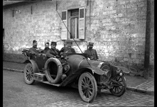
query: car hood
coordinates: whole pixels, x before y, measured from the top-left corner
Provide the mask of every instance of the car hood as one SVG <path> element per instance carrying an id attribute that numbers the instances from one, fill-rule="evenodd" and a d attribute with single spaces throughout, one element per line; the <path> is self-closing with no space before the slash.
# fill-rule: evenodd
<path id="1" fill-rule="evenodd" d="M 90 65 L 90 66 L 96 67 L 100 68 L 102 64 L 103 64 L 109 65 L 110 63 L 105 61 L 95 60 L 83 60 L 81 64 L 82 66 L 87 65 L 91 64 Z"/>
<path id="2" fill-rule="evenodd" d="M 104 71 L 100 69 L 101 65 L 103 64 L 104 65 L 108 65 L 106 66 L 110 67 L 110 63 L 106 61 L 96 60 L 89 60 L 83 56 L 81 55 L 71 55 L 67 57 L 67 61 L 68 61 L 72 68 L 70 69 L 73 71 L 77 71 L 81 69 L 88 68 L 92 70 L 94 72 L 98 74 L 104 74 Z"/>
<path id="3" fill-rule="evenodd" d="M 86 60 L 82 60 L 80 64 L 78 65 L 78 69 L 84 68 L 88 68 L 92 70 L 93 72 L 101 75 L 104 74 L 104 71 L 100 69 L 100 68 L 103 63 L 103 61 L 92 60 L 88 60 L 84 59 Z"/>

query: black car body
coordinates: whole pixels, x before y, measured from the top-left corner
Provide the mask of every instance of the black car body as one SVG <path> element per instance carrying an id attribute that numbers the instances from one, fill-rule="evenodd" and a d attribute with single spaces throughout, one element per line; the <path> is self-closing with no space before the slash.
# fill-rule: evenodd
<path id="1" fill-rule="evenodd" d="M 118 96 L 119 96 L 123 95 L 126 89 L 126 87 L 124 75 L 122 70 L 106 61 L 93 60 L 89 60 L 86 56 L 87 55 L 77 53 L 73 54 L 69 54 L 63 57 L 55 58 L 53 57 L 49 58 L 44 54 L 41 53 L 37 55 L 34 55 L 29 52 L 29 50 L 24 50 L 22 54 L 26 55 L 27 60 L 25 61 L 26 65 L 24 69 L 24 78 L 26 83 L 28 84 L 32 84 L 36 81 L 40 81 L 40 82 L 60 87 L 63 86 L 73 86 L 77 88 L 78 88 L 79 93 L 83 101 L 88 102 L 92 102 L 95 98 L 97 96 L 97 92 L 101 90 L 102 89 L 109 89 L 112 94 Z"/>

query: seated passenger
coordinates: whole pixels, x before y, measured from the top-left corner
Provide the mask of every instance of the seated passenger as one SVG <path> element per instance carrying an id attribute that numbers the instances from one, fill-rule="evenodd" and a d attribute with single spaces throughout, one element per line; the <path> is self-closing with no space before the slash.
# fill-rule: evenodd
<path id="1" fill-rule="evenodd" d="M 40 53 L 40 51 L 37 47 L 37 41 L 35 40 L 33 40 L 33 47 L 29 49 L 29 52 L 32 54 L 38 55 L 36 54 Z"/>
<path id="2" fill-rule="evenodd" d="M 49 51 L 50 50 L 49 46 L 49 42 L 46 42 L 45 44 L 45 48 L 42 52 L 46 54 L 48 50 Z"/>
<path id="3" fill-rule="evenodd" d="M 72 47 L 72 42 L 71 41 L 67 41 L 66 40 L 65 45 L 60 51 L 60 53 L 66 54 L 67 53 L 76 53 L 74 49 Z"/>
<path id="4" fill-rule="evenodd" d="M 59 54 L 59 50 L 57 49 L 56 48 L 57 43 L 55 42 L 51 42 L 51 49 L 49 49 L 46 53 L 47 57 L 59 57 L 60 55 Z"/>

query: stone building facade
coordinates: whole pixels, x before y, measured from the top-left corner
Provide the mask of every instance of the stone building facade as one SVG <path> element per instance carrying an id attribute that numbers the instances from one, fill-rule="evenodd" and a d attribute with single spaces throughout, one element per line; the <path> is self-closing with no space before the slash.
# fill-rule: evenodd
<path id="1" fill-rule="evenodd" d="M 99 58 L 104 60 L 111 61 L 117 60 L 121 62 L 144 64 L 145 39 L 146 23 L 146 13 L 147 5 L 146 0 L 56 0 L 51 1 L 26 2 L 19 3 L 3 6 L 3 26 L 5 35 L 3 40 L 4 48 L 4 53 L 10 53 L 21 54 L 21 50 L 24 48 L 28 48 L 32 46 L 32 42 L 34 39 L 38 41 L 38 47 L 44 48 L 44 43 L 47 41 L 57 41 L 57 48 L 60 49 L 63 45 L 64 40 L 69 39 L 73 41 L 73 46 L 77 52 L 81 52 L 80 51 L 73 39 L 74 39 L 83 51 L 88 47 L 86 45 L 88 41 L 94 42 L 94 48 L 97 50 Z M 151 0 L 152 9 L 151 22 L 151 55 L 150 62 L 154 65 L 154 0 Z M 67 30 L 65 26 L 66 24 L 68 31 Z M 71 32 L 71 35 L 68 33 Z"/>

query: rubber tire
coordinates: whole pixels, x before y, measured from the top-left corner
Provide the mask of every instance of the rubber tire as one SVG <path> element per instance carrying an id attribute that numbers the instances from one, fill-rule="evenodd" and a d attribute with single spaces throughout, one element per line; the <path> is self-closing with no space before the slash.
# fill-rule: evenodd
<path id="1" fill-rule="evenodd" d="M 123 85 L 122 91 L 118 92 L 120 93 L 116 93 L 112 90 L 114 89 L 110 89 L 110 92 L 115 96 L 119 97 L 123 95 L 125 93 L 126 89 L 126 82 L 123 76 L 122 75 L 122 80 L 124 87 Z"/>
<path id="2" fill-rule="evenodd" d="M 63 72 L 63 68 L 61 62 L 56 58 L 50 58 L 46 61 L 45 65 L 45 69 L 47 70 L 44 71 L 47 79 L 49 82 L 54 84 L 59 82 L 61 79 L 61 77 L 63 73 L 61 72 Z M 56 63 L 58 67 L 57 75 L 55 79 L 54 79 L 50 76 L 50 72 L 46 69 L 48 69 L 48 65 L 51 61 L 52 63 L 52 61 Z"/>
<path id="3" fill-rule="evenodd" d="M 97 87 L 97 83 L 94 77 L 91 73 L 87 72 L 86 72 L 82 74 L 81 75 L 79 78 L 78 85 L 78 89 L 80 96 L 82 99 L 84 101 L 88 103 L 92 102 L 96 97 L 97 96 L 97 92 L 98 88 Z M 92 97 L 88 98 L 83 94 L 81 86 L 82 82 L 82 80 L 84 77 L 88 77 L 90 80 L 92 82 L 94 91 L 93 92 Z"/>
<path id="4" fill-rule="evenodd" d="M 33 70 L 33 67 L 31 63 L 27 63 L 24 69 L 24 80 L 26 84 L 32 85 L 36 82 L 35 81 L 32 76 L 32 80 L 30 82 L 27 78 L 26 75 L 27 69 L 28 67 L 32 67 Z M 34 69 L 32 73 L 33 75 L 34 73 Z"/>

